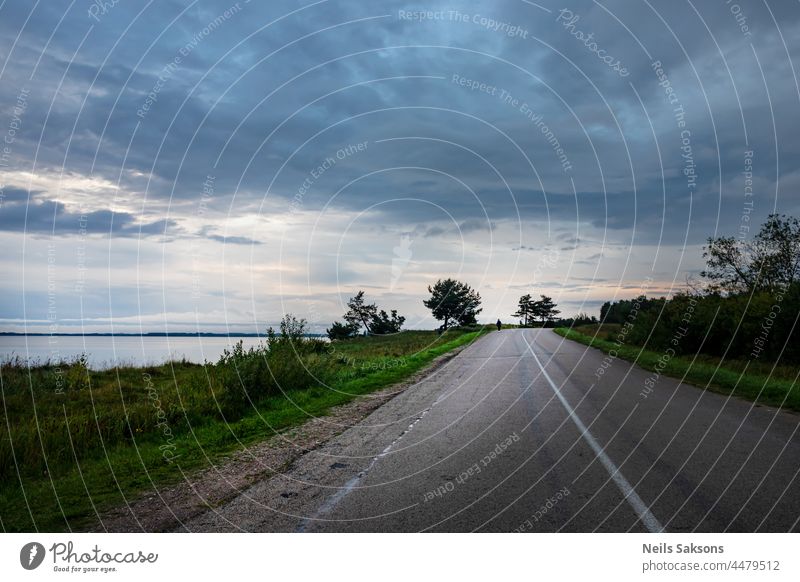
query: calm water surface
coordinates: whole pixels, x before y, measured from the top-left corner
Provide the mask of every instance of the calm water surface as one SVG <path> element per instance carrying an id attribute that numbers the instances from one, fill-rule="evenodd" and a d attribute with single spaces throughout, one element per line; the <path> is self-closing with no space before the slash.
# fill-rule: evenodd
<path id="1" fill-rule="evenodd" d="M 72 336 L 0 336 L 0 359 L 4 360 L 16 356 L 31 362 L 53 360 L 70 360 L 86 353 L 91 368 L 98 369 L 108 368 L 118 365 L 133 365 L 137 366 L 159 364 L 171 359 L 185 359 L 192 362 L 202 363 L 206 360 L 215 362 L 225 349 L 241 340 L 246 348 L 257 345 L 262 339 L 255 337 L 188 337 Z"/>

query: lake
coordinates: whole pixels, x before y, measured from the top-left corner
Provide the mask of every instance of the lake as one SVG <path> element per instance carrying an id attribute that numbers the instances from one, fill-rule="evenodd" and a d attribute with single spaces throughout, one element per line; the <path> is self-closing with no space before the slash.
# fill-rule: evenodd
<path id="1" fill-rule="evenodd" d="M 219 337 L 97 336 L 0 336 L 0 359 L 5 360 L 14 356 L 18 356 L 33 363 L 37 361 L 44 362 L 48 360 L 70 360 L 86 353 L 90 367 L 94 369 L 104 369 L 120 365 L 129 365 L 140 366 L 162 363 L 170 359 L 184 359 L 197 363 L 202 363 L 206 360 L 215 362 L 225 350 L 241 339 L 245 347 L 255 346 L 263 340 L 257 337 Z"/>

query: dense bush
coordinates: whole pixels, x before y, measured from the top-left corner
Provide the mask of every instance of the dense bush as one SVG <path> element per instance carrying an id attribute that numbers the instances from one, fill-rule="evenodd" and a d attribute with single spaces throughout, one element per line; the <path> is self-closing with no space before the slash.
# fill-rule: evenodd
<path id="1" fill-rule="evenodd" d="M 220 401 L 225 415 L 237 415 L 267 397 L 295 390 L 304 389 L 323 382 L 330 377 L 330 359 L 324 357 L 326 345 L 322 340 L 304 338 L 305 322 L 288 315 L 281 323 L 279 335 L 269 328 L 266 343 L 244 350 L 241 340 L 230 350 L 225 350 L 215 368 L 221 391 Z"/>
<path id="2" fill-rule="evenodd" d="M 579 313 L 576 317 L 560 318 L 552 322 L 552 325 L 545 324 L 545 327 L 576 327 L 588 325 L 596 325 L 598 321 L 597 317 L 589 315 L 585 313 Z"/>
<path id="3" fill-rule="evenodd" d="M 718 293 L 680 293 L 670 299 L 661 298 L 649 299 L 642 297 L 605 304 L 601 311 L 601 322 L 626 325 L 625 342 L 655 350 L 673 350 L 675 355 L 700 353 L 730 359 L 755 359 L 786 364 L 800 364 L 800 333 L 796 326 L 800 308 L 800 284 L 795 283 L 783 289 L 726 295 Z"/>
<path id="4" fill-rule="evenodd" d="M 332 324 L 330 328 L 326 329 L 326 334 L 331 341 L 347 339 L 355 337 L 359 334 L 359 329 L 358 327 L 347 322 L 343 323 L 337 321 Z"/>
<path id="5" fill-rule="evenodd" d="M 405 321 L 405 317 L 399 316 L 396 310 L 391 310 L 391 315 L 387 314 L 385 310 L 381 310 L 371 318 L 370 333 L 378 335 L 383 335 L 399 333 Z"/>
<path id="6" fill-rule="evenodd" d="M 800 333 L 796 327 L 800 313 L 800 219 L 772 213 L 753 238 L 725 237 L 710 238 L 704 250 L 706 269 L 702 272 L 704 290 L 679 293 L 670 299 L 638 297 L 634 299 L 604 303 L 599 318 L 604 325 L 621 325 L 625 342 L 675 354 L 703 354 L 719 357 L 786 364 L 800 364 Z"/>

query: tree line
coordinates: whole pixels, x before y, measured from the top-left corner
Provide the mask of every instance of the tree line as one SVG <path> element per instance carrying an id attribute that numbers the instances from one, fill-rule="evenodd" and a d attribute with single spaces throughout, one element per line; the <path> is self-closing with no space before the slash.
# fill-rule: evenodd
<path id="1" fill-rule="evenodd" d="M 525 327 L 532 326 L 537 320 L 544 327 L 548 322 L 552 322 L 560 312 L 551 297 L 544 295 L 540 295 L 540 299 L 534 300 L 530 294 L 526 294 L 520 297 L 518 304 L 518 311 L 511 315 L 520 318 L 520 324 Z"/>
<path id="2" fill-rule="evenodd" d="M 800 333 L 797 326 L 800 313 L 800 219 L 772 213 L 752 239 L 721 237 L 707 239 L 703 254 L 706 264 L 699 282 L 689 282 L 688 288 L 670 297 L 650 298 L 643 295 L 633 299 L 607 302 L 600 309 L 600 322 L 625 326 L 625 342 L 657 349 L 671 350 L 676 354 L 705 354 L 717 357 L 736 358 L 793 364 L 800 363 Z"/>
<path id="3" fill-rule="evenodd" d="M 601 307 L 599 322 L 626 325 L 626 341 L 673 349 L 677 352 L 758 357 L 800 362 L 800 343 L 796 327 L 800 306 L 800 219 L 772 213 L 751 240 L 739 237 L 714 237 L 707 239 L 703 254 L 707 267 L 701 272 L 702 284 L 690 283 L 689 288 L 669 298 L 649 298 L 643 295 L 634 299 L 607 302 Z M 441 323 L 440 332 L 455 326 L 477 325 L 477 317 L 482 311 L 480 294 L 469 285 L 448 277 L 428 286 L 429 297 L 422 302 Z M 382 335 L 400 332 L 406 319 L 393 309 L 388 312 L 367 301 L 362 290 L 349 300 L 342 322 L 334 322 L 327 332 L 330 339 L 344 339 L 363 334 Z M 584 314 L 564 319 L 552 298 L 543 294 L 536 299 L 529 293 L 519 298 L 517 311 L 512 314 L 523 327 L 574 326 L 598 322 L 597 318 Z M 675 342 L 676 330 L 680 331 L 679 341 Z"/>
<path id="4" fill-rule="evenodd" d="M 442 323 L 439 329 L 440 333 L 454 326 L 465 327 L 478 325 L 477 317 L 482 311 L 480 294 L 468 284 L 451 278 L 437 280 L 435 284 L 427 286 L 429 297 L 423 300 L 423 304 L 430 310 L 434 318 Z M 393 309 L 388 313 L 373 303 L 367 302 L 364 291 L 360 290 L 348 300 L 347 310 L 342 317 L 342 321 L 336 321 L 325 331 L 331 340 L 339 340 L 351 338 L 361 335 L 385 335 L 400 332 L 406 319 Z M 529 293 L 519 299 L 518 311 L 511 315 L 520 318 L 520 325 L 527 326 L 571 325 L 576 322 L 592 322 L 597 320 L 584 315 L 566 320 L 556 318 L 560 311 L 551 297 L 543 295 L 535 301 Z"/>
<path id="5" fill-rule="evenodd" d="M 423 304 L 430 309 L 434 318 L 443 322 L 440 331 L 446 330 L 454 324 L 461 327 L 477 325 L 477 315 L 482 311 L 480 294 L 467 284 L 453 279 L 438 280 L 434 285 L 427 286 L 430 298 L 423 300 Z M 343 316 L 343 321 L 336 321 L 325 331 L 331 340 L 341 340 L 363 335 L 385 335 L 400 332 L 406 318 L 393 309 L 388 314 L 384 309 L 378 310 L 376 303 L 367 303 L 364 291 L 359 291 L 347 303 L 348 310 Z"/>

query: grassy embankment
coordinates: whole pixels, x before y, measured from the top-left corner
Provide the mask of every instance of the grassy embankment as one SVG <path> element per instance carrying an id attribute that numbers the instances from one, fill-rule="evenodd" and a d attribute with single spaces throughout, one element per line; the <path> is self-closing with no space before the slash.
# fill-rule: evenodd
<path id="1" fill-rule="evenodd" d="M 730 394 L 760 403 L 800 411 L 800 385 L 797 381 L 798 369 L 793 366 L 781 366 L 766 362 L 731 360 L 705 355 L 677 355 L 673 357 L 665 357 L 665 351 L 651 351 L 636 345 L 626 344 L 618 345 L 617 340 L 621 336 L 619 324 L 582 325 L 572 329 L 559 327 L 554 331 L 564 337 L 601 350 L 606 353 L 616 351 L 617 357 L 635 363 L 645 369 L 683 380 L 684 382 L 725 394 Z"/>
<path id="2" fill-rule="evenodd" d="M 199 365 L 179 361 L 146 368 L 125 367 L 101 371 L 88 370 L 83 360 L 29 368 L 19 361 L 0 365 L 0 384 L 3 407 L 0 434 L 0 529 L 4 531 L 61 531 L 86 525 L 101 510 L 122 504 L 153 486 L 178 482 L 184 472 L 207 466 L 209 461 L 327 412 L 330 408 L 402 380 L 430 364 L 438 356 L 474 340 L 484 332 L 451 330 L 439 337 L 435 332 L 409 331 L 387 337 L 365 337 L 329 344 L 316 340 L 299 340 L 279 336 L 270 340 L 268 348 L 232 351 L 213 364 Z"/>

